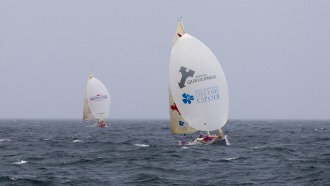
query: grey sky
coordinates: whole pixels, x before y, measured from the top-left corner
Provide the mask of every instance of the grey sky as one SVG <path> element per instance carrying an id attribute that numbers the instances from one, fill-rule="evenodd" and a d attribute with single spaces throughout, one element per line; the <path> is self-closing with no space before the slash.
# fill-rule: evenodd
<path id="1" fill-rule="evenodd" d="M 61 0 L 57 1 L 43 0 L 37 1 L 1 0 L 0 5 L 0 76 L 1 80 L 0 99 L 0 118 L 81 118 L 84 91 L 89 71 L 106 85 L 112 97 L 112 101 L 110 118 L 168 118 L 168 67 L 173 35 L 177 25 L 178 18 L 182 16 L 186 32 L 197 38 L 207 45 L 218 58 L 226 75 L 229 87 L 230 99 L 230 119 L 330 119 L 330 90 L 328 81 L 330 80 L 330 1 L 306 1 L 302 0 L 270 1 L 261 0 L 255 1 L 177 1 L 133 0 L 103 1 Z"/>

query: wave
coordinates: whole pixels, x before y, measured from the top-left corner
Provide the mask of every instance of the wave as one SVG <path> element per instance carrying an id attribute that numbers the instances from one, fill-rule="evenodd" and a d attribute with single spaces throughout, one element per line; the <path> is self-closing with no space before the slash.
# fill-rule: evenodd
<path id="1" fill-rule="evenodd" d="M 320 128 L 314 128 L 314 131 L 322 130 L 326 130 L 326 128 L 322 127 Z"/>
<path id="2" fill-rule="evenodd" d="M 80 140 L 73 140 L 73 143 L 85 142 L 84 141 Z"/>
<path id="3" fill-rule="evenodd" d="M 11 164 L 17 164 L 18 165 L 27 163 L 27 161 L 23 160 L 19 160 L 21 161 L 14 162 Z"/>
<path id="4" fill-rule="evenodd" d="M 52 181 L 47 181 L 37 180 L 37 177 L 28 178 L 30 177 L 28 176 L 20 176 L 16 177 L 0 177 L 0 183 L 5 183 L 7 182 L 9 184 L 0 184 L 3 185 L 53 185 Z"/>
<path id="5" fill-rule="evenodd" d="M 17 180 L 13 177 L 5 176 L 0 176 L 0 183 L 2 183 L 6 181 L 14 181 Z"/>
<path id="6" fill-rule="evenodd" d="M 222 160 L 230 161 L 233 160 L 240 158 L 238 157 L 232 157 L 230 158 L 222 158 Z"/>
<path id="7" fill-rule="evenodd" d="M 141 144 L 134 144 L 135 146 L 144 147 L 149 147 L 151 145 Z"/>
<path id="8" fill-rule="evenodd" d="M 226 141 L 226 145 L 230 146 L 228 145 L 230 145 L 229 141 L 227 137 L 227 135 L 224 136 Z"/>
<path id="9" fill-rule="evenodd" d="M 256 149 L 266 148 L 268 146 L 253 146 L 255 147 L 251 147 L 249 148 Z"/>
<path id="10" fill-rule="evenodd" d="M 9 139 L 0 139 L 0 142 L 7 141 L 12 141 Z"/>

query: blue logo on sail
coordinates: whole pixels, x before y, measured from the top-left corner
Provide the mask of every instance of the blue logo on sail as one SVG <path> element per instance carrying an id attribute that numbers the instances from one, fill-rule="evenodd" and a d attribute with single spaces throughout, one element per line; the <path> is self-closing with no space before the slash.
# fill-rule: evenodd
<path id="1" fill-rule="evenodd" d="M 179 125 L 182 126 L 184 125 L 184 122 L 183 121 L 179 121 Z"/>
<path id="2" fill-rule="evenodd" d="M 197 103 L 205 103 L 219 100 L 221 99 L 220 95 L 220 91 L 218 86 L 212 86 L 214 87 L 203 88 L 205 89 L 196 90 L 194 93 Z"/>
<path id="3" fill-rule="evenodd" d="M 186 93 L 185 93 L 183 94 L 182 95 L 183 99 L 182 100 L 184 104 L 188 104 L 186 103 L 190 104 L 192 104 L 190 103 L 194 100 L 194 96 L 192 95 L 190 95 Z"/>

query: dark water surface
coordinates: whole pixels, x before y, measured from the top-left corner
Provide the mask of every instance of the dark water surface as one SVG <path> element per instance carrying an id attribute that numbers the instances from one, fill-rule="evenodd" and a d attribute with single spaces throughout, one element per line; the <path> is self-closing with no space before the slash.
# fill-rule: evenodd
<path id="1" fill-rule="evenodd" d="M 223 130 L 228 137 L 231 146 L 216 146 L 212 145 L 181 147 L 177 145 L 177 140 L 170 134 L 167 120 L 113 120 L 108 128 L 89 127 L 89 123 L 78 120 L 0 120 L 0 185 L 330 185 L 330 121 L 287 121 L 283 120 L 265 121 L 239 120 L 229 121 Z"/>

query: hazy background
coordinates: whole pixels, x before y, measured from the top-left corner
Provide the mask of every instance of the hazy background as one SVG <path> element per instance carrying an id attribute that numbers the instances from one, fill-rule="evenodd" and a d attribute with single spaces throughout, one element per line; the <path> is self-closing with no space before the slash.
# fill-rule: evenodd
<path id="1" fill-rule="evenodd" d="M 168 119 L 168 70 L 170 53 L 178 19 L 182 16 L 186 32 L 194 36 L 206 44 L 219 59 L 227 78 L 230 95 L 230 119 L 330 119 L 330 39 L 330 1 L 307 1 L 301 0 L 273 1 L 260 0 L 252 1 L 184 1 L 126 0 L 110 1 L 59 0 L 55 1 L 45 0 L 0 0 L 0 76 L 1 80 L 0 97 L 0 118 L 81 118 L 84 92 L 89 71 L 106 85 L 112 97 L 112 101 L 110 118 L 155 118 Z"/>

